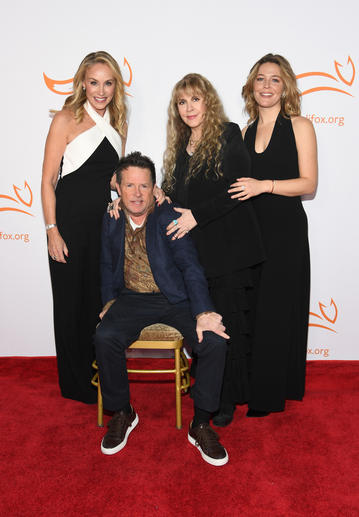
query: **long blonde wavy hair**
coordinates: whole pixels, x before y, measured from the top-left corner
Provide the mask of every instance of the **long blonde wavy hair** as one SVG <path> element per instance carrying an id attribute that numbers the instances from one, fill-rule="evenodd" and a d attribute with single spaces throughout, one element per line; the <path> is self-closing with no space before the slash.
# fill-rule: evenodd
<path id="1" fill-rule="evenodd" d="M 170 192 L 173 188 L 175 182 L 174 173 L 177 159 L 180 151 L 186 146 L 192 130 L 184 123 L 179 114 L 178 107 L 178 102 L 183 92 L 192 95 L 198 95 L 204 98 L 206 109 L 203 121 L 201 139 L 194 153 L 190 159 L 190 167 L 186 178 L 186 182 L 203 168 L 205 176 L 214 165 L 214 172 L 217 177 L 221 176 L 221 153 L 224 124 L 228 120 L 224 112 L 223 106 L 213 85 L 204 77 L 199 74 L 192 73 L 187 75 L 177 82 L 173 89 L 168 111 L 167 136 L 167 146 L 164 155 L 164 173 L 163 188 Z"/>
<path id="2" fill-rule="evenodd" d="M 259 59 L 251 69 L 246 82 L 242 89 L 242 96 L 245 102 L 245 109 L 249 116 L 248 125 L 258 117 L 259 109 L 254 97 L 253 90 L 254 82 L 258 74 L 258 71 L 261 65 L 269 62 L 276 64 L 280 67 L 280 75 L 284 84 L 284 88 L 281 100 L 281 114 L 286 117 L 291 116 L 298 116 L 301 114 L 300 105 L 300 92 L 297 86 L 296 77 L 288 61 L 281 55 L 269 53 Z"/>
<path id="3" fill-rule="evenodd" d="M 84 115 L 84 105 L 87 99 L 85 90 L 83 90 L 83 83 L 87 69 L 92 66 L 98 63 L 106 64 L 112 71 L 115 81 L 115 88 L 114 95 L 109 105 L 110 120 L 111 124 L 120 134 L 125 139 L 127 131 L 127 109 L 125 99 L 124 85 L 122 75 L 117 61 L 108 53 L 104 51 L 97 51 L 89 54 L 83 59 L 73 79 L 73 94 L 67 98 L 63 107 L 73 111 L 76 122 L 82 122 Z"/>

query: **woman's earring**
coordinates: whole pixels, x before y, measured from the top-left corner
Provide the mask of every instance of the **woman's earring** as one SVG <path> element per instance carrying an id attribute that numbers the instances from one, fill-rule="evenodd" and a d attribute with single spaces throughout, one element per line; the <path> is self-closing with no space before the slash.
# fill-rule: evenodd
<path id="1" fill-rule="evenodd" d="M 87 91 L 86 90 L 85 86 L 82 87 L 83 91 Z"/>

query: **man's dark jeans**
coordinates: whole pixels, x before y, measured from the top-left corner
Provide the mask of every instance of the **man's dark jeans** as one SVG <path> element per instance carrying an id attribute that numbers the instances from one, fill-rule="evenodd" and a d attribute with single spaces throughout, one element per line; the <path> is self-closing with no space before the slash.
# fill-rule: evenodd
<path id="1" fill-rule="evenodd" d="M 116 411 L 126 406 L 130 400 L 125 351 L 139 336 L 143 328 L 154 323 L 164 323 L 179 330 L 198 357 L 195 384 L 191 391 L 195 406 L 210 412 L 216 411 L 219 406 L 225 360 L 227 348 L 226 341 L 215 333 L 207 331 L 203 333 L 203 341 L 199 344 L 196 332 L 196 321 L 190 310 L 190 305 L 188 301 L 172 304 L 161 293 L 138 293 L 128 290 L 124 290 L 105 315 L 95 334 L 96 355 L 99 368 L 104 406 L 107 410 Z"/>

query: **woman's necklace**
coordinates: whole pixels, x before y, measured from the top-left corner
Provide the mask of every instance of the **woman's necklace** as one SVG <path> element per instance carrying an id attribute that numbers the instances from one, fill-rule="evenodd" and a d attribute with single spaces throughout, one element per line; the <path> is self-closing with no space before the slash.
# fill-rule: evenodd
<path id="1" fill-rule="evenodd" d="M 191 156 L 193 155 L 197 146 L 200 141 L 200 138 L 196 139 L 190 137 L 189 140 L 188 144 L 187 149 L 188 154 Z"/>
<path id="2" fill-rule="evenodd" d="M 200 138 L 196 139 L 194 139 L 190 137 L 189 140 L 190 145 L 194 147 L 197 145 L 200 140 Z"/>

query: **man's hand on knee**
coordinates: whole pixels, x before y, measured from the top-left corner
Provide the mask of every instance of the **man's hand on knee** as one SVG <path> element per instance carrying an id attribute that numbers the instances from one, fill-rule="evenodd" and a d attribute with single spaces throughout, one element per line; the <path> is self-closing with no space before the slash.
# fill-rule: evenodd
<path id="1" fill-rule="evenodd" d="M 202 342 L 203 338 L 203 331 L 211 331 L 228 340 L 230 336 L 225 333 L 225 327 L 223 324 L 221 315 L 214 312 L 206 312 L 197 316 L 197 321 L 196 330 L 199 342 Z"/>

